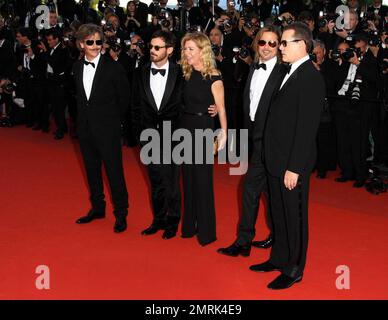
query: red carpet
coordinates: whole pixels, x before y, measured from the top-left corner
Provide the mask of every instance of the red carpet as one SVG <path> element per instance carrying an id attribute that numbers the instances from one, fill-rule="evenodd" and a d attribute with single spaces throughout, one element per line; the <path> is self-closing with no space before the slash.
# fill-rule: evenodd
<path id="1" fill-rule="evenodd" d="M 312 180 L 310 208 L 310 238 L 307 264 L 303 281 L 282 292 L 272 292 L 265 287 L 278 273 L 256 274 L 248 270 L 249 265 L 265 261 L 269 254 L 268 250 L 253 249 L 250 258 L 230 258 L 216 253 L 217 248 L 229 244 L 234 240 L 238 213 L 238 187 L 241 177 L 229 176 L 227 166 L 216 166 L 215 173 L 218 242 L 202 248 L 195 239 L 183 239 L 179 237 L 169 240 L 163 240 L 160 233 L 149 237 L 142 237 L 139 232 L 151 222 L 149 195 L 143 167 L 139 166 L 137 150 L 124 148 L 125 171 L 130 198 L 129 227 L 124 234 L 114 234 L 112 208 L 108 199 L 107 218 L 88 225 L 76 225 L 74 221 L 89 210 L 88 196 L 77 145 L 68 137 L 58 142 L 48 135 L 21 127 L 0 130 L 0 207 L 1 213 L 0 236 L 0 299 L 388 299 L 387 250 L 388 194 L 373 196 L 364 191 L 352 188 L 350 183 L 340 184 L 333 182 L 335 174 L 331 173 L 325 181 Z M 50 269 L 50 290 L 37 290 L 35 286 L 37 265 L 47 265 Z M 335 270 L 338 265 L 347 265 L 350 269 L 350 290 L 337 290 L 335 283 L 337 276 Z M 257 238 L 261 239 L 267 236 L 262 210 L 259 215 Z"/>

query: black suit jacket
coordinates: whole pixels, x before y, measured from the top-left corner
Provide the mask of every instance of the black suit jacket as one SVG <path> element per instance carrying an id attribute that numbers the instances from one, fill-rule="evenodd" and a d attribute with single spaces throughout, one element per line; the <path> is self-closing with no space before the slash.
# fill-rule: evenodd
<path id="1" fill-rule="evenodd" d="M 325 99 L 325 86 L 324 81 L 321 75 L 315 68 L 309 59 L 296 69 L 280 90 L 276 92 L 271 103 L 264 135 L 265 161 L 267 169 L 272 176 L 278 177 L 282 177 L 287 170 L 300 174 L 309 173 L 312 169 L 314 165 L 316 156 L 316 136 Z"/>
<path id="2" fill-rule="evenodd" d="M 44 58 L 47 63 L 52 67 L 54 76 L 52 80 L 57 81 L 55 82 L 61 83 L 65 80 L 65 76 L 66 70 L 68 65 L 69 53 L 67 49 L 62 47 L 62 44 L 59 44 L 59 45 L 54 51 L 50 56 L 50 54 L 52 50 L 50 47 L 44 54 Z"/>
<path id="3" fill-rule="evenodd" d="M 124 118 L 125 113 L 129 105 L 130 95 L 130 90 L 129 85 L 125 71 L 119 63 L 105 57 L 101 55 L 94 78 L 90 97 L 87 99 L 83 83 L 83 74 L 84 64 L 82 59 L 74 63 L 73 70 L 76 90 L 78 111 L 77 124 L 78 135 L 82 138 L 82 135 L 86 135 L 90 132 L 95 139 L 109 144 L 109 139 L 114 138 L 120 138 L 121 132 L 121 123 Z"/>
<path id="4" fill-rule="evenodd" d="M 151 62 L 136 71 L 138 72 L 134 85 L 134 92 L 137 92 L 132 101 L 132 120 L 134 133 L 138 139 L 141 131 L 147 128 L 153 128 L 158 130 L 162 134 L 162 129 L 163 121 L 172 121 L 172 130 L 176 129 L 177 121 L 182 112 L 182 96 L 183 76 L 180 67 L 176 64 L 170 61 L 169 64 L 169 68 L 168 77 L 164 94 L 159 111 L 157 108 L 150 86 L 150 74 Z"/>
<path id="5" fill-rule="evenodd" d="M 264 88 L 255 116 L 255 123 L 253 129 L 249 134 L 251 139 L 255 141 L 263 138 L 264 129 L 267 117 L 267 113 L 270 105 L 272 94 L 273 96 L 274 90 L 278 87 L 280 79 L 283 79 L 284 73 L 285 71 L 283 65 L 277 63 L 271 73 Z M 250 89 L 252 77 L 255 70 L 253 63 L 250 68 L 249 74 L 247 80 L 244 91 L 243 108 L 243 112 L 244 128 L 250 130 L 250 124 L 251 120 L 249 115 L 250 111 Z"/>

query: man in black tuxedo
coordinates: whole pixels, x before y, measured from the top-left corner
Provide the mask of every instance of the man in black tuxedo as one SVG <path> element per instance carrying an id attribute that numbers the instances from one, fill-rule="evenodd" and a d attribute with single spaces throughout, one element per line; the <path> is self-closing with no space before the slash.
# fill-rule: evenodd
<path id="1" fill-rule="evenodd" d="M 66 70 L 68 63 L 69 54 L 66 48 L 63 48 L 60 38 L 59 32 L 54 28 L 47 31 L 46 38 L 49 48 L 42 47 L 45 50 L 44 57 L 47 63 L 47 80 L 48 100 L 52 107 L 55 122 L 57 129 L 56 129 L 54 138 L 58 140 L 62 139 L 68 130 L 65 116 L 66 102 L 65 90 Z"/>
<path id="2" fill-rule="evenodd" d="M 274 242 L 269 261 L 249 267 L 251 270 L 260 272 L 281 271 L 280 275 L 267 286 L 271 289 L 285 289 L 302 280 L 306 257 L 308 238 L 308 206 L 309 178 L 315 163 L 316 151 L 316 136 L 325 97 L 325 86 L 323 78 L 313 65 L 308 54 L 312 47 L 312 34 L 307 25 L 299 22 L 285 27 L 280 44 L 283 61 L 290 64 L 290 70 L 285 76 L 281 83 L 279 91 L 275 93 L 270 106 L 264 136 L 264 152 L 270 190 L 270 198 L 274 235 Z"/>
<path id="3" fill-rule="evenodd" d="M 134 92 L 138 93 L 134 96 L 132 107 L 132 120 L 135 136 L 139 137 L 142 130 L 152 128 L 159 132 L 161 141 L 163 141 L 163 124 L 170 123 L 172 132 L 177 128 L 177 122 L 182 112 L 182 76 L 180 67 L 168 59 L 173 54 L 175 39 L 172 33 L 160 30 L 152 34 L 150 45 L 150 58 L 151 62 L 136 70 L 138 74 L 134 79 Z M 164 163 L 163 156 L 166 151 L 161 146 L 160 155 L 160 163 L 151 163 L 147 164 L 148 175 L 150 180 L 153 215 L 153 220 L 150 226 L 142 231 L 142 235 L 152 235 L 160 230 L 164 230 L 163 239 L 170 239 L 176 235 L 181 213 L 181 195 L 179 185 L 179 166 L 173 163 Z"/>
<path id="4" fill-rule="evenodd" d="M 267 183 L 266 172 L 263 160 L 263 134 L 269 106 L 273 92 L 277 87 L 277 83 L 281 80 L 284 75 L 284 69 L 278 60 L 280 36 L 278 29 L 272 26 L 268 26 L 261 29 L 254 39 L 254 46 L 256 53 L 255 62 L 251 64 L 250 70 L 244 92 L 244 101 L 243 105 L 244 121 L 244 128 L 248 129 L 250 143 L 248 148 L 253 147 L 252 155 L 250 161 L 247 173 L 244 181 L 242 207 L 242 214 L 239 222 L 237 239 L 230 247 L 218 249 L 218 252 L 229 256 L 248 256 L 250 253 L 251 245 L 261 248 L 269 248 L 272 244 L 272 236 L 265 240 L 252 242 L 255 235 L 255 226 L 258 214 L 260 196 L 263 191 L 267 191 Z M 268 224 L 271 230 L 270 215 L 267 215 Z"/>
<path id="5" fill-rule="evenodd" d="M 126 230 L 127 225 L 126 220 L 128 205 L 128 197 L 123 169 L 121 143 L 121 123 L 129 103 L 129 84 L 124 70 L 119 63 L 101 55 L 101 51 L 103 40 L 103 31 L 94 24 L 86 24 L 81 26 L 77 34 L 77 39 L 85 53 L 85 58 L 76 62 L 73 68 L 76 89 L 78 110 L 77 125 L 77 131 L 91 195 L 92 208 L 87 215 L 77 220 L 77 224 L 84 224 L 105 217 L 105 205 L 102 174 L 101 170 L 104 163 L 111 191 L 116 221 L 114 227 L 114 232 L 118 233 Z"/>
<path id="6" fill-rule="evenodd" d="M 21 92 L 20 93 L 24 100 L 26 113 L 26 122 L 27 126 L 35 125 L 34 130 L 41 130 L 48 133 L 49 119 L 49 113 L 45 97 L 46 69 L 47 67 L 42 55 L 37 41 L 32 39 L 32 31 L 28 28 L 21 27 L 16 31 L 16 39 L 18 43 L 16 54 L 18 65 L 19 77 L 18 86 Z"/>

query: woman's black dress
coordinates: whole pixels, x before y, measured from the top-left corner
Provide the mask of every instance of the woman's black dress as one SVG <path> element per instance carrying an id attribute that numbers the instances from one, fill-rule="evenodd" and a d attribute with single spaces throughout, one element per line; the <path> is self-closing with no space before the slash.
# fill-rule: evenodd
<path id="1" fill-rule="evenodd" d="M 212 84 L 217 80 L 221 80 L 221 76 L 214 76 L 204 79 L 200 72 L 193 70 L 190 79 L 185 82 L 184 91 L 184 110 L 181 127 L 190 131 L 193 143 L 192 151 L 192 164 L 186 163 L 182 163 L 182 169 L 184 192 L 184 214 L 182 222 L 182 237 L 192 237 L 196 234 L 201 245 L 205 245 L 216 240 L 216 223 L 214 197 L 213 182 L 213 164 L 206 164 L 205 145 L 205 140 L 203 137 L 203 164 L 194 163 L 195 157 L 195 140 L 194 129 L 209 129 L 214 130 L 214 121 L 208 112 L 208 107 L 215 103 L 211 88 Z M 211 147 L 210 152 L 213 160 L 213 150 Z"/>

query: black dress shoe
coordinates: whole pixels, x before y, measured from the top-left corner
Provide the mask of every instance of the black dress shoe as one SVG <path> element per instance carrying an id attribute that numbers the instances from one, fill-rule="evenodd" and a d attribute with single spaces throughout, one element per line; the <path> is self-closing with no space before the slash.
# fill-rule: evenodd
<path id="1" fill-rule="evenodd" d="M 146 229 L 141 232 L 142 235 L 150 235 L 154 234 L 160 230 L 164 230 L 164 228 L 156 226 L 152 224 L 151 226 L 150 226 Z"/>
<path id="2" fill-rule="evenodd" d="M 89 223 L 94 220 L 97 219 L 101 219 L 105 218 L 105 213 L 95 213 L 95 212 L 91 210 L 87 215 L 82 217 L 77 220 L 76 221 L 77 224 L 84 224 Z"/>
<path id="3" fill-rule="evenodd" d="M 341 176 L 337 178 L 334 180 L 337 182 L 339 182 L 341 183 L 349 181 L 350 179 L 346 177 Z"/>
<path id="4" fill-rule="evenodd" d="M 274 290 L 278 290 L 285 289 L 290 287 L 294 284 L 301 281 L 302 279 L 302 275 L 297 277 L 290 277 L 286 275 L 282 274 L 279 276 L 274 280 L 270 283 L 269 283 L 267 287 L 270 289 Z"/>
<path id="5" fill-rule="evenodd" d="M 183 234 L 182 233 L 181 238 L 192 238 L 196 236 L 198 234 L 196 233 L 192 234 Z"/>
<path id="6" fill-rule="evenodd" d="M 318 172 L 317 174 L 317 178 L 320 179 L 325 179 L 326 177 L 326 172 Z"/>
<path id="7" fill-rule="evenodd" d="M 32 130 L 37 131 L 41 130 L 43 128 L 39 125 L 35 125 L 32 129 Z"/>
<path id="8" fill-rule="evenodd" d="M 218 253 L 223 254 L 229 256 L 236 257 L 240 255 L 244 257 L 248 257 L 250 255 L 251 247 L 250 245 L 243 245 L 245 246 L 240 245 L 235 242 L 230 246 L 225 248 L 221 248 L 217 250 Z"/>
<path id="9" fill-rule="evenodd" d="M 44 133 L 48 133 L 49 131 L 49 127 L 42 127 L 41 131 Z"/>
<path id="10" fill-rule="evenodd" d="M 353 187 L 358 188 L 360 188 L 364 186 L 365 184 L 365 180 L 356 180 L 356 181 L 353 185 Z"/>
<path id="11" fill-rule="evenodd" d="M 64 133 L 59 131 L 56 131 L 54 135 L 54 139 L 56 140 L 60 140 L 64 138 Z"/>
<path id="12" fill-rule="evenodd" d="M 163 234 L 162 237 L 164 239 L 170 239 L 176 236 L 177 231 L 173 229 L 166 229 Z"/>
<path id="13" fill-rule="evenodd" d="M 127 225 L 126 218 L 124 217 L 117 217 L 116 220 L 114 227 L 114 232 L 116 233 L 120 233 L 126 230 L 127 229 Z"/>
<path id="14" fill-rule="evenodd" d="M 266 239 L 262 241 L 254 241 L 252 242 L 252 246 L 263 249 L 266 249 L 272 247 L 273 243 L 273 239 L 272 235 L 268 235 L 270 236 Z"/>
<path id="15" fill-rule="evenodd" d="M 279 268 L 275 266 L 271 263 L 268 261 L 265 262 L 260 264 L 253 265 L 249 267 L 250 270 L 256 272 L 266 272 L 277 271 L 281 271 L 280 268 Z"/>

